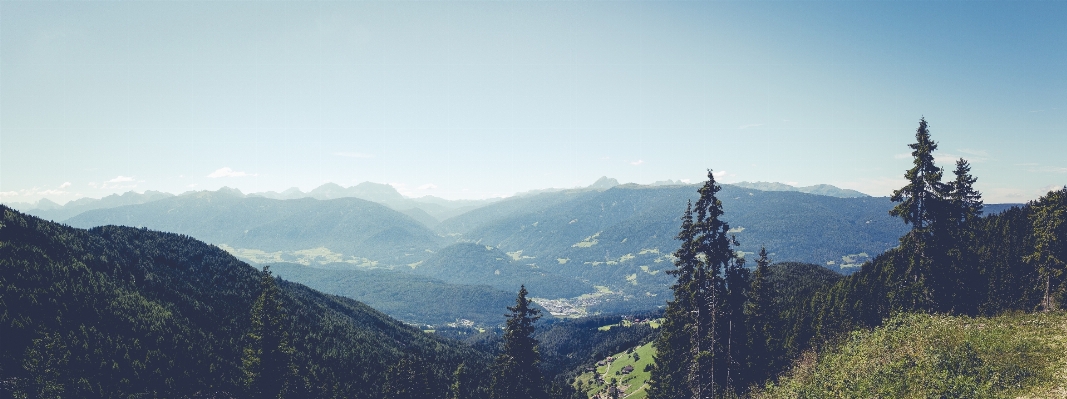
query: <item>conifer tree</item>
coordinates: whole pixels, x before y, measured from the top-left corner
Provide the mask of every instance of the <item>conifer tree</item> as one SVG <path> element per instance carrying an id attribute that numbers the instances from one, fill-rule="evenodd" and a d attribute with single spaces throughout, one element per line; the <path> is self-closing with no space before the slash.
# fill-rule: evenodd
<path id="1" fill-rule="evenodd" d="M 747 374 L 744 367 L 747 363 L 748 351 L 747 325 L 744 311 L 751 280 L 749 271 L 745 266 L 745 259 L 738 257 L 726 266 L 724 274 L 724 298 L 722 320 L 719 326 L 721 330 L 720 334 L 725 341 L 723 345 L 725 376 L 722 383 L 725 392 L 738 393 L 747 385 Z"/>
<path id="2" fill-rule="evenodd" d="M 1067 225 L 1063 222 L 1067 214 L 1067 186 L 1060 190 L 1050 192 L 1045 196 L 1032 203 L 1034 210 L 1031 216 L 1035 244 L 1033 253 L 1023 259 L 1036 266 L 1041 280 L 1044 285 L 1040 307 L 1044 311 L 1056 309 L 1057 305 L 1053 297 L 1053 291 L 1058 285 L 1067 265 Z"/>
<path id="3" fill-rule="evenodd" d="M 963 226 L 975 220 L 981 216 L 983 205 L 981 193 L 974 189 L 974 183 L 978 180 L 970 174 L 971 167 L 968 161 L 962 158 L 956 161 L 956 168 L 953 172 L 955 180 L 949 183 L 949 198 L 951 205 L 950 209 L 952 213 L 949 217 L 951 222 L 957 226 Z"/>
<path id="4" fill-rule="evenodd" d="M 465 363 L 461 363 L 456 369 L 453 374 L 453 380 L 449 390 L 450 392 L 449 399 L 467 399 L 471 398 L 469 385 L 467 381 L 466 371 L 466 367 Z"/>
<path id="5" fill-rule="evenodd" d="M 961 158 L 957 161 L 954 173 L 955 179 L 948 183 L 947 209 L 945 227 L 942 232 L 935 232 L 935 236 L 944 241 L 945 263 L 939 266 L 943 275 L 944 289 L 950 294 L 942 296 L 952 305 L 940 307 L 955 313 L 976 314 L 981 291 L 986 285 L 977 267 L 978 262 L 976 253 L 971 244 L 975 238 L 974 224 L 981 215 L 983 206 L 981 194 L 973 186 L 977 179 L 970 174 L 971 167 L 967 161 Z"/>
<path id="6" fill-rule="evenodd" d="M 654 358 L 655 367 L 651 370 L 648 393 L 650 399 L 670 399 L 688 396 L 689 391 L 687 382 L 691 360 L 689 348 L 691 343 L 689 327 L 691 323 L 692 297 L 694 274 L 699 265 L 695 237 L 696 233 L 694 225 L 691 202 L 689 203 L 683 216 L 681 229 L 676 238 L 681 241 L 681 247 L 674 253 L 676 269 L 667 272 L 677 277 L 672 289 L 674 296 L 667 304 L 663 321 L 660 326 L 658 336 L 654 344 L 656 351 Z"/>
<path id="7" fill-rule="evenodd" d="M 730 385 L 730 380 L 738 372 L 735 346 L 731 339 L 737 331 L 744 331 L 743 323 L 733 317 L 742 318 L 744 294 L 748 284 L 743 264 L 738 262 L 732 247 L 737 243 L 728 236 L 729 226 L 719 218 L 723 215 L 721 202 L 715 195 L 721 188 L 715 181 L 713 173 L 709 169 L 707 182 L 698 190 L 700 196 L 696 203 L 687 206 L 677 238 L 681 241 L 680 247 L 675 253 L 675 269 L 669 272 L 678 278 L 672 288 L 675 296 L 668 303 L 655 345 L 657 352 L 650 379 L 649 397 L 653 399 L 682 398 L 704 399 L 720 396 Z M 732 282 L 740 300 L 731 300 L 728 280 Z M 742 339 L 736 348 L 744 348 Z"/>
<path id="8" fill-rule="evenodd" d="M 772 294 L 770 284 L 767 280 L 769 269 L 770 261 L 765 247 L 762 247 L 757 262 L 757 266 L 752 276 L 746 309 L 749 330 L 748 359 L 748 371 L 751 376 L 751 381 L 761 381 L 768 377 L 771 359 L 770 352 L 773 325 L 771 320 L 772 304 Z"/>
<path id="9" fill-rule="evenodd" d="M 722 188 L 716 183 L 713 172 L 708 170 L 708 179 L 698 191 L 701 195 L 695 205 L 696 220 L 694 224 L 699 266 L 694 274 L 693 311 L 694 316 L 691 354 L 695 357 L 690 367 L 690 388 L 694 399 L 718 396 L 728 384 L 729 356 L 723 337 L 723 330 L 728 328 L 730 322 L 722 318 L 724 311 L 725 282 L 722 274 L 736 258 L 733 247 L 737 243 L 728 236 L 729 225 L 719 218 L 723 215 L 722 202 L 715 196 Z"/>
<path id="10" fill-rule="evenodd" d="M 947 189 L 942 182 L 943 170 L 935 165 L 933 153 L 937 148 L 937 144 L 931 138 L 926 120 L 922 118 L 916 133 L 916 142 L 908 145 L 912 149 L 913 167 L 906 172 L 905 177 L 909 182 L 906 186 L 893 192 L 891 200 L 900 203 L 890 211 L 890 215 L 900 217 L 916 231 L 926 232 L 928 225 L 936 221 L 940 200 Z"/>
<path id="11" fill-rule="evenodd" d="M 43 399 L 62 398 L 66 395 L 66 381 L 69 377 L 68 365 L 71 355 L 62 335 L 58 332 L 46 333 L 40 338 L 34 339 L 32 345 L 27 350 L 23 368 L 30 373 L 31 378 L 24 380 L 16 380 L 16 388 L 14 397 L 30 397 Z"/>
<path id="12" fill-rule="evenodd" d="M 948 187 L 941 181 L 944 171 L 935 165 L 933 154 L 938 145 L 931 139 L 927 123 L 923 117 L 916 132 L 916 142 L 908 146 L 912 149 L 913 167 L 904 174 L 908 182 L 905 187 L 894 191 L 891 200 L 899 203 L 890 211 L 890 215 L 901 217 L 904 222 L 912 226 L 912 230 L 901 239 L 902 249 L 908 252 L 908 261 L 898 278 L 905 284 L 902 290 L 895 298 L 897 302 L 894 308 L 917 309 L 929 309 L 937 303 L 934 292 L 938 283 L 930 280 L 930 272 L 938 252 L 937 243 L 932 239 L 934 227 L 945 213 L 944 200 Z"/>
<path id="13" fill-rule="evenodd" d="M 508 307 L 510 314 L 508 315 L 503 340 L 503 351 L 495 361 L 492 385 L 492 398 L 497 399 L 542 399 L 546 397 L 543 377 L 538 366 L 540 358 L 537 348 L 538 341 L 532 337 L 535 330 L 534 322 L 540 318 L 540 311 L 532 307 L 524 285 L 520 289 L 514 307 Z"/>
<path id="14" fill-rule="evenodd" d="M 250 398 L 280 398 L 285 396 L 285 391 L 296 371 L 292 361 L 294 350 L 289 344 L 286 326 L 288 321 L 279 298 L 280 291 L 268 266 L 264 266 L 261 278 L 261 293 L 253 305 L 251 330 L 246 337 L 248 344 L 244 350 L 242 365 L 245 385 Z"/>
<path id="15" fill-rule="evenodd" d="M 425 361 L 415 354 L 403 354 L 397 362 L 389 367 L 386 373 L 386 378 L 382 387 L 382 396 L 393 399 L 429 399 L 437 397 L 429 380 L 430 371 L 426 369 Z"/>

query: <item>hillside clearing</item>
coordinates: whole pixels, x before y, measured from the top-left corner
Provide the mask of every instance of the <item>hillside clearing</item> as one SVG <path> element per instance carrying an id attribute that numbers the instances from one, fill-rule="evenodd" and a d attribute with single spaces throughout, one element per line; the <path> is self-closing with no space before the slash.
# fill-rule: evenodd
<path id="1" fill-rule="evenodd" d="M 978 398 L 1067 398 L 1067 312 L 1018 314 L 987 318 L 977 318 L 914 314 L 894 317 L 873 331 L 855 331 L 839 344 L 822 353 L 809 352 L 778 382 L 753 395 L 757 398 L 802 398 L 806 397 L 837 398 L 873 397 L 898 398 L 957 397 Z"/>

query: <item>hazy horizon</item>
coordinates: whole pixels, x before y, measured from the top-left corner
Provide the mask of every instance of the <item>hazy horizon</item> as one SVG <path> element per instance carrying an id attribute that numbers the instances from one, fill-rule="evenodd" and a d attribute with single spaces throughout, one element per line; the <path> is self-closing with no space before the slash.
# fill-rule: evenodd
<path id="1" fill-rule="evenodd" d="M 587 188 L 594 185 L 596 181 L 587 184 L 568 187 L 542 187 L 495 197 L 479 198 L 445 198 L 430 194 L 413 195 L 409 192 L 405 193 L 397 187 L 387 183 L 366 181 L 357 184 L 345 185 L 332 182 L 327 182 L 314 187 L 304 188 L 295 186 L 283 189 L 259 191 L 246 191 L 236 187 L 224 186 L 213 189 L 194 189 L 177 192 L 172 192 L 157 190 L 130 190 L 122 192 L 116 192 L 98 197 L 91 197 L 83 196 L 66 200 L 62 202 L 56 201 L 44 197 L 40 199 L 47 199 L 62 206 L 79 199 L 99 199 L 112 195 L 124 195 L 128 193 L 144 194 L 149 191 L 161 192 L 174 195 L 202 192 L 216 192 L 223 189 L 236 189 L 246 196 L 270 193 L 281 193 L 295 188 L 304 194 L 308 194 L 320 187 L 331 184 L 335 184 L 344 188 L 350 188 L 364 183 L 379 184 L 390 186 L 405 198 L 414 199 L 429 197 L 434 197 L 449 200 L 492 200 L 505 199 L 529 193 L 550 190 L 566 190 Z M 692 185 L 699 184 L 705 181 L 679 180 L 666 179 L 653 182 L 618 182 L 619 185 L 633 184 L 647 186 L 662 184 L 677 184 Z M 742 181 L 722 184 L 765 183 L 774 184 L 785 184 L 797 188 L 809 187 L 779 182 L 767 182 L 759 181 L 753 182 Z M 0 203 L 8 205 L 14 204 L 35 205 L 37 201 L 25 202 L 6 200 Z M 609 176 L 602 176 L 601 178 L 617 180 Z M 821 185 L 820 182 L 809 186 Z M 845 190 L 850 190 L 842 187 L 836 187 Z M 866 193 L 860 194 L 871 195 Z"/>

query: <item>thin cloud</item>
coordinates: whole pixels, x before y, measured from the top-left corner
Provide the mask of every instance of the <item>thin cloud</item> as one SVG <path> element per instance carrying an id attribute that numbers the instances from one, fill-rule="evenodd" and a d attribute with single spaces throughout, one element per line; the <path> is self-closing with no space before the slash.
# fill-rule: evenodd
<path id="1" fill-rule="evenodd" d="M 210 178 L 235 177 L 257 176 L 257 174 L 251 174 L 241 171 L 236 171 L 228 167 L 224 167 L 217 170 L 206 176 Z"/>
<path id="2" fill-rule="evenodd" d="M 1047 166 L 1043 167 L 1033 168 L 1029 171 L 1037 173 L 1057 173 L 1061 174 L 1063 173 L 1067 173 L 1067 167 L 1060 167 Z"/>
<path id="3" fill-rule="evenodd" d="M 66 188 L 71 186 L 73 184 L 70 182 L 65 182 L 58 187 L 61 189 Z"/>
<path id="4" fill-rule="evenodd" d="M 131 177 L 121 176 L 121 175 L 105 182 L 108 183 L 116 183 L 131 182 L 135 180 Z"/>
<path id="5" fill-rule="evenodd" d="M 947 153 L 935 154 L 935 161 L 938 162 L 949 163 L 954 164 L 957 159 L 964 159 L 973 164 L 976 163 L 981 163 L 986 161 L 990 158 L 986 150 L 963 149 L 959 149 L 958 152 L 964 155 L 959 155 L 952 153 Z"/>
<path id="6" fill-rule="evenodd" d="M 369 154 L 354 152 L 336 152 L 332 155 L 339 156 L 349 158 L 363 159 L 367 159 L 374 158 L 374 154 Z"/>
<path id="7" fill-rule="evenodd" d="M 429 183 L 427 184 L 425 184 L 418 187 L 418 190 L 430 190 L 438 188 L 437 184 Z"/>
<path id="8" fill-rule="evenodd" d="M 893 157 L 896 159 L 906 159 L 911 158 L 913 157 L 911 153 L 909 152 L 905 152 L 907 153 L 903 153 L 895 154 Z"/>
<path id="9" fill-rule="evenodd" d="M 743 130 L 756 127 L 759 127 L 765 125 L 762 123 L 758 123 L 754 124 L 748 124 L 742 125 L 738 127 L 738 130 Z"/>
<path id="10" fill-rule="evenodd" d="M 645 163 L 643 160 L 638 160 L 636 161 L 628 162 L 632 165 L 637 166 L 642 164 Z"/>
<path id="11" fill-rule="evenodd" d="M 962 153 L 978 157 L 988 158 L 989 154 L 987 150 L 964 149 L 959 149 L 958 151 Z"/>

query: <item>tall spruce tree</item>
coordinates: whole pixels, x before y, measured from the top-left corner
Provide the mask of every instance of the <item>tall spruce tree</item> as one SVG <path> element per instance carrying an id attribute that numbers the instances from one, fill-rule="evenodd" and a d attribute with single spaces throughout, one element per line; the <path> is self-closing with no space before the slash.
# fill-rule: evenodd
<path id="1" fill-rule="evenodd" d="M 955 313 L 977 314 L 981 294 L 986 285 L 982 274 L 977 267 L 978 263 L 977 254 L 972 245 L 975 238 L 975 223 L 981 215 L 983 207 L 982 195 L 973 186 L 977 179 L 970 174 L 971 168 L 968 162 L 961 158 L 956 163 L 956 168 L 953 172 L 955 179 L 948 184 L 947 212 L 944 232 L 934 232 L 945 243 L 942 247 L 945 252 L 945 264 L 938 266 L 944 275 L 940 280 L 945 282 L 944 287 L 948 294 L 942 297 L 948 297 L 947 302 L 951 304 L 940 308 Z"/>
<path id="2" fill-rule="evenodd" d="M 761 247 L 755 270 L 752 276 L 745 312 L 748 320 L 747 325 L 749 329 L 748 346 L 747 370 L 750 377 L 749 381 L 762 381 L 768 377 L 772 359 L 769 349 L 772 345 L 774 323 L 771 321 L 773 303 L 772 288 L 767 280 L 769 272 L 770 261 L 765 247 Z"/>
<path id="3" fill-rule="evenodd" d="M 980 217 L 984 206 L 981 193 L 974 188 L 974 183 L 978 180 L 970 174 L 971 170 L 971 166 L 967 160 L 960 158 L 956 163 L 956 168 L 953 172 L 955 179 L 948 184 L 951 214 L 949 216 L 951 222 L 957 226 L 964 226 Z"/>
<path id="4" fill-rule="evenodd" d="M 297 371 L 292 361 L 294 350 L 289 344 L 287 329 L 288 320 L 279 297 L 280 291 L 268 266 L 263 267 L 260 285 L 261 293 L 253 305 L 251 330 L 246 337 L 248 344 L 245 348 L 242 363 L 242 370 L 244 374 L 244 382 L 249 398 L 282 398 Z"/>
<path id="5" fill-rule="evenodd" d="M 542 399 L 546 397 L 544 379 L 538 366 L 540 358 L 537 348 L 538 341 L 532 337 L 535 331 L 534 322 L 540 318 L 540 311 L 532 307 L 530 301 L 527 297 L 528 293 L 523 284 L 518 294 L 515 306 L 507 309 L 512 313 L 508 314 L 503 341 L 503 351 L 495 361 L 492 385 L 492 399 Z"/>
<path id="6" fill-rule="evenodd" d="M 653 399 L 682 398 L 704 399 L 718 397 L 726 393 L 739 370 L 738 353 L 745 347 L 744 338 L 733 341 L 734 336 L 744 337 L 743 309 L 744 293 L 747 289 L 747 272 L 732 250 L 736 243 L 728 234 L 729 225 L 719 218 L 723 215 L 722 204 L 715 194 L 722 188 L 716 183 L 713 172 L 708 170 L 708 179 L 698 191 L 700 196 L 696 203 L 687 205 L 678 238 L 681 242 L 680 247 L 675 253 L 675 269 L 669 272 L 678 279 L 672 287 L 674 297 L 668 303 L 655 345 L 657 352 L 650 380 L 649 397 Z"/>
<path id="7" fill-rule="evenodd" d="M 708 181 L 697 191 L 701 194 L 694 207 L 695 214 L 696 246 L 700 264 L 695 274 L 694 285 L 693 334 L 692 338 L 694 359 L 690 369 L 690 388 L 694 399 L 702 399 L 720 395 L 729 384 L 730 358 L 723 331 L 729 328 L 729 320 L 723 319 L 726 286 L 723 276 L 724 271 L 737 259 L 733 247 L 736 243 L 728 234 L 730 227 L 726 222 L 720 219 L 723 214 L 722 203 L 715 195 L 722 189 L 716 182 L 712 171 L 708 170 Z"/>
<path id="8" fill-rule="evenodd" d="M 725 376 L 723 380 L 723 391 L 729 393 L 740 393 L 747 385 L 749 375 L 746 371 L 748 352 L 747 323 L 746 325 L 745 307 L 751 282 L 750 272 L 745 266 L 745 259 L 738 257 L 726 266 L 724 272 L 724 295 L 722 321 L 719 325 L 721 330 L 720 336 L 724 339 L 723 345 Z"/>
<path id="9" fill-rule="evenodd" d="M 926 232 L 929 225 L 936 220 L 940 201 L 946 188 L 942 182 L 943 170 L 935 165 L 933 153 L 937 148 L 937 144 L 931 138 L 928 128 L 928 124 L 923 117 L 916 131 L 916 142 L 908 145 L 912 149 L 913 167 L 906 172 L 905 177 L 909 183 L 904 187 L 894 191 L 891 200 L 900 203 L 890 211 L 890 215 L 901 217 L 905 223 L 912 225 L 914 230 Z"/>
<path id="10" fill-rule="evenodd" d="M 912 149 L 913 167 L 904 174 L 908 184 L 904 187 L 894 191 L 891 200 L 900 203 L 890 210 L 890 215 L 901 217 L 904 222 L 912 226 L 912 230 L 901 239 L 902 249 L 908 253 L 908 259 L 897 278 L 903 285 L 893 297 L 896 303 L 890 306 L 907 310 L 930 309 L 938 303 L 935 292 L 941 282 L 931 278 L 931 270 L 939 253 L 938 243 L 932 238 L 935 227 L 943 217 L 945 211 L 944 200 L 948 187 L 942 182 L 943 170 L 935 165 L 933 154 L 938 145 L 931 139 L 927 122 L 922 118 L 916 131 L 916 142 L 908 146 Z"/>
<path id="11" fill-rule="evenodd" d="M 692 320 L 692 295 L 695 271 L 700 266 L 697 258 L 696 235 L 691 202 L 687 205 L 683 218 L 680 231 L 676 237 L 681 243 L 679 249 L 674 253 L 676 269 L 666 272 L 676 277 L 676 283 L 672 285 L 673 297 L 667 304 L 664 315 L 664 320 L 659 329 L 659 334 L 654 344 L 656 351 L 654 358 L 655 367 L 651 370 L 648 393 L 650 399 L 671 399 L 689 396 L 688 382 L 689 366 L 692 361 L 690 354 L 691 334 L 689 330 Z"/>

